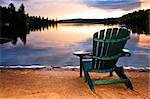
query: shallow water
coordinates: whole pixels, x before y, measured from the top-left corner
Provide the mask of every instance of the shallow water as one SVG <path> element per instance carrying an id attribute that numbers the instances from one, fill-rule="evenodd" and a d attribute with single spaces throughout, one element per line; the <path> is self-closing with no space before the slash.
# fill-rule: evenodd
<path id="1" fill-rule="evenodd" d="M 16 45 L 14 45 L 10 42 L 6 43 L 0 45 L 0 50 L 1 54 L 0 65 L 26 65 L 37 64 L 53 66 L 75 66 L 79 65 L 79 58 L 73 55 L 73 52 L 81 50 L 90 51 L 91 51 L 92 47 L 92 38 L 93 34 L 103 28 L 112 27 L 117 27 L 117 25 L 112 26 L 108 26 L 96 24 L 58 24 L 57 26 L 53 27 L 48 27 L 48 29 L 46 29 L 39 31 L 31 31 L 26 37 L 26 44 L 24 45 L 22 41 L 19 37 Z M 133 56 L 129 57 L 120 58 L 117 64 L 120 65 L 126 66 L 143 67 L 150 66 L 150 35 L 145 35 L 143 34 L 139 35 L 135 33 L 133 33 L 127 43 L 125 47 L 125 48 L 129 49 L 132 55 Z"/>

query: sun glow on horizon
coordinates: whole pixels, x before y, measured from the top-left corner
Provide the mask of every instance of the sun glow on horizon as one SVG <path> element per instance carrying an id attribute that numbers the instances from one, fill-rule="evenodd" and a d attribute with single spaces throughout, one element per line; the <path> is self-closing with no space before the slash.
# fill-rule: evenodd
<path id="1" fill-rule="evenodd" d="M 84 12 L 76 13 L 72 14 L 59 17 L 59 19 L 63 19 L 78 18 L 82 18 L 91 19 L 95 19 L 110 18 L 115 18 L 120 17 L 125 14 L 129 12 L 125 11 L 119 10 L 110 11 L 107 11 L 102 9 L 90 9 Z"/>

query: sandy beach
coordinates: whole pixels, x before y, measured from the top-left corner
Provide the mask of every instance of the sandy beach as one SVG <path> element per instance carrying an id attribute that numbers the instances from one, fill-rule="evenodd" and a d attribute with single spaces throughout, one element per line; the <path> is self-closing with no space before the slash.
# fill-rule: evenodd
<path id="1" fill-rule="evenodd" d="M 0 99 L 150 99 L 150 72 L 148 72 L 126 71 L 125 74 L 129 77 L 132 82 L 135 91 L 126 88 L 124 84 L 120 84 L 102 85 L 95 85 L 95 93 L 91 92 L 87 83 L 85 83 L 83 78 L 79 77 L 79 69 L 61 69 L 57 68 L 53 69 L 48 68 L 44 68 L 42 69 L 0 69 Z M 104 78 L 104 79 L 109 77 L 108 74 L 94 74 L 93 78 Z M 113 78 L 117 78 L 115 72 Z"/>

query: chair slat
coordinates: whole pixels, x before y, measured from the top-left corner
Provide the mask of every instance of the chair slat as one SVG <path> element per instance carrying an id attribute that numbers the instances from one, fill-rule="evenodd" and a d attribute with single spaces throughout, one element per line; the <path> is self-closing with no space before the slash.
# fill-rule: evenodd
<path id="1" fill-rule="evenodd" d="M 102 51 L 101 53 L 102 49 L 103 46 L 101 42 L 97 42 L 96 50 L 97 54 L 94 56 L 101 56 L 101 55 Z M 99 32 L 99 36 L 96 38 L 101 39 L 105 37 L 105 30 L 102 30 Z M 93 68 L 98 68 L 98 66 L 100 63 L 101 62 L 97 59 L 95 60 L 96 66 L 96 67 Z M 101 48 L 101 49 L 100 50 L 100 48 Z"/>
<path id="2" fill-rule="evenodd" d="M 95 84 L 112 84 L 119 83 L 123 83 L 129 80 L 127 79 L 116 79 L 118 80 L 114 79 L 110 79 L 108 80 L 93 80 L 91 81 Z"/>
<path id="3" fill-rule="evenodd" d="M 93 55 L 96 55 L 97 43 L 98 42 L 93 40 Z M 93 58 L 92 63 L 92 68 L 94 68 L 94 64 L 96 63 L 96 59 Z M 98 32 L 96 32 L 93 36 L 93 38 L 98 38 Z"/>

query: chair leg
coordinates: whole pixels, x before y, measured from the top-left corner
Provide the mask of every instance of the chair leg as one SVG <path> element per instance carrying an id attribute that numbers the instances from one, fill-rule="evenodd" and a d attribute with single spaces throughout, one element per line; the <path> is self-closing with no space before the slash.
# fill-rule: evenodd
<path id="1" fill-rule="evenodd" d="M 111 74 L 108 76 L 112 77 L 113 75 L 113 71 L 109 73 Z"/>
<path id="2" fill-rule="evenodd" d="M 86 70 L 85 73 L 86 79 L 90 88 L 93 93 L 94 91 L 94 85 L 88 72 Z"/>
<path id="3" fill-rule="evenodd" d="M 85 70 L 83 70 L 84 72 L 84 80 L 87 84 L 87 76 L 85 72 Z"/>
<path id="4" fill-rule="evenodd" d="M 116 67 L 115 71 L 118 76 L 122 79 L 128 79 L 126 80 L 128 81 L 124 82 L 128 89 L 129 87 L 132 91 L 133 89 L 133 87 L 131 82 L 128 78 L 124 73 L 123 67 Z"/>

